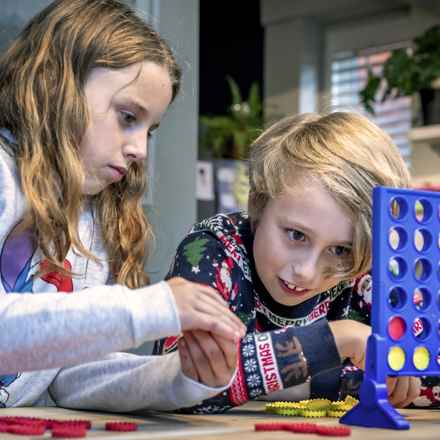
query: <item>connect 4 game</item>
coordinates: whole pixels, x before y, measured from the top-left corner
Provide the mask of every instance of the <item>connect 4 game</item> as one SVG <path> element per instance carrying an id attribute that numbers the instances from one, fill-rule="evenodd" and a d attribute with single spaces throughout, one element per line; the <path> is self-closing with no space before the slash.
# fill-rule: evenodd
<path id="1" fill-rule="evenodd" d="M 340 419 L 341 423 L 380 428 L 407 429 L 411 426 L 387 401 L 386 376 L 436 376 L 440 374 L 440 320 L 440 193 L 379 187 L 373 191 L 373 276 L 372 331 L 367 346 L 365 377 L 360 392 L 360 403 Z"/>

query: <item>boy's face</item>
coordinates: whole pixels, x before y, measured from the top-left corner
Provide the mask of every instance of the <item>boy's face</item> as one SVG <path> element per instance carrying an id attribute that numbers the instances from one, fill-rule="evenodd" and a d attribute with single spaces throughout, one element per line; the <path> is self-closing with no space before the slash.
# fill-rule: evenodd
<path id="1" fill-rule="evenodd" d="M 167 69 L 152 62 L 136 63 L 123 69 L 94 68 L 90 74 L 85 86 L 85 94 L 88 106 L 90 121 L 80 145 L 80 153 L 85 172 L 84 194 L 92 195 L 100 192 L 107 186 L 124 178 L 131 163 L 143 161 L 147 155 L 147 142 L 148 136 L 158 125 L 172 98 L 172 85 Z"/>
<path id="2" fill-rule="evenodd" d="M 283 305 L 294 306 L 336 285 L 342 279 L 334 273 L 350 264 L 352 260 L 351 249 L 353 237 L 353 226 L 350 217 L 335 201 L 320 183 L 312 180 L 305 185 L 298 184 L 274 199 L 269 200 L 256 226 L 253 249 L 257 272 L 264 285 L 274 300 Z"/>

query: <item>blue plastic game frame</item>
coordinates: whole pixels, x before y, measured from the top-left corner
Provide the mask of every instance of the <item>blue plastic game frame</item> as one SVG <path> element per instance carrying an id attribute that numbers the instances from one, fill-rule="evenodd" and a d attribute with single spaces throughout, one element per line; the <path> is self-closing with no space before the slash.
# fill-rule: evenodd
<path id="1" fill-rule="evenodd" d="M 427 191 L 378 187 L 373 190 L 373 265 L 372 272 L 373 280 L 371 320 L 372 332 L 367 343 L 366 362 L 364 379 L 360 390 L 359 403 L 341 418 L 340 422 L 345 424 L 369 427 L 399 429 L 409 429 L 410 424 L 387 400 L 386 376 L 440 376 L 440 360 L 439 353 L 440 339 L 439 326 L 440 310 L 439 305 L 440 269 L 440 193 Z M 403 349 L 404 361 L 398 355 L 398 361 L 391 361 L 390 352 L 401 354 Z M 394 333 L 392 323 L 398 322 L 400 331 Z"/>

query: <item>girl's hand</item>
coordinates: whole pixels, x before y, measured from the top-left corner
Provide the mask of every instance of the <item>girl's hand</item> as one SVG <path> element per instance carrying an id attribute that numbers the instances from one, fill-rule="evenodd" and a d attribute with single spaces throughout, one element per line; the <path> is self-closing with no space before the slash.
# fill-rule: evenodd
<path id="1" fill-rule="evenodd" d="M 232 378 L 235 372 L 237 360 L 237 344 L 219 336 L 197 330 L 185 332 L 183 338 L 179 339 L 178 346 L 181 361 L 182 371 L 186 376 L 209 387 L 219 387 L 227 385 Z"/>
<path id="2" fill-rule="evenodd" d="M 232 341 L 236 342 L 245 335 L 246 329 L 238 317 L 233 314 L 229 309 L 226 303 L 213 288 L 201 284 L 190 282 L 178 276 L 167 281 L 173 293 L 177 307 L 181 324 L 182 331 L 201 330 L 217 335 Z"/>
<path id="3" fill-rule="evenodd" d="M 398 377 L 387 377 L 388 401 L 394 406 L 398 408 L 403 408 L 407 406 L 415 400 L 419 396 L 420 392 L 421 384 L 421 380 L 417 377 L 402 376 Z"/>

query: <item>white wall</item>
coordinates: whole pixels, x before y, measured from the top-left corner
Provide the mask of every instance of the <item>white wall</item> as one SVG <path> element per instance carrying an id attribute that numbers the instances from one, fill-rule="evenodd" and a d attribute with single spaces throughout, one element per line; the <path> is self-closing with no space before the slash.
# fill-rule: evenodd
<path id="1" fill-rule="evenodd" d="M 136 0 L 135 7 L 144 11 L 161 34 L 171 45 L 183 70 L 183 78 L 181 92 L 163 119 L 155 144 L 152 149 L 150 159 L 151 191 L 146 200 L 146 208 L 154 225 L 157 239 L 156 249 L 148 268 L 154 281 L 164 278 L 177 246 L 196 219 L 195 176 L 195 166 L 197 158 L 198 138 L 198 49 L 199 27 L 199 0 L 186 0 L 180 3 L 173 0 Z"/>
<path id="2" fill-rule="evenodd" d="M 0 0 L 1 4 L 0 25 L 0 52 L 7 46 L 23 27 L 27 21 L 43 8 L 49 4 L 51 0 L 35 0 L 31 1 L 27 0 Z"/>
<path id="3" fill-rule="evenodd" d="M 150 16 L 157 29 L 175 51 L 179 63 L 183 70 L 183 79 L 181 92 L 164 118 L 151 152 L 150 171 L 152 175 L 151 192 L 145 200 L 146 209 L 154 226 L 156 237 L 156 249 L 147 268 L 153 281 L 162 280 L 168 269 L 178 244 L 196 220 L 195 173 L 198 143 L 198 50 L 199 28 L 199 0 L 176 1 L 172 0 L 136 0 L 134 6 Z M 152 349 L 148 342 L 134 352 L 147 353 Z"/>

